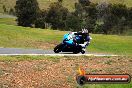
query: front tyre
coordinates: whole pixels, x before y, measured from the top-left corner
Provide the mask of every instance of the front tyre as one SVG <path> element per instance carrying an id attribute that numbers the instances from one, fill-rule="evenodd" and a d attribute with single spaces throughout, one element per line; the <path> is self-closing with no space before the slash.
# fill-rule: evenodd
<path id="1" fill-rule="evenodd" d="M 62 51 L 62 48 L 63 44 L 61 43 L 55 47 L 54 50 L 55 53 L 58 53 Z"/>
<path id="2" fill-rule="evenodd" d="M 80 52 L 83 54 L 85 54 L 85 51 L 83 50 Z"/>

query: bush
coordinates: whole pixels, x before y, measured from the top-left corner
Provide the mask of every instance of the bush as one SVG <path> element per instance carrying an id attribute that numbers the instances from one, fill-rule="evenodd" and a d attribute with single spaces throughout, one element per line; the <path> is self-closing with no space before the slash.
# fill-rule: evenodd
<path id="1" fill-rule="evenodd" d="M 69 13 L 68 9 L 62 6 L 62 3 L 58 2 L 53 3 L 51 4 L 47 14 L 46 21 L 48 23 L 50 23 L 52 28 L 55 29 L 64 29 L 65 27 L 65 21 L 68 13 Z"/>
<path id="2" fill-rule="evenodd" d="M 32 23 L 33 25 L 36 19 L 37 15 L 37 14 L 39 10 L 38 4 L 37 0 L 17 0 L 16 3 L 16 7 L 15 5 L 16 14 L 19 27 L 20 26 L 31 27 L 32 25 Z"/>
<path id="3" fill-rule="evenodd" d="M 72 14 L 70 14 L 67 16 L 66 23 L 66 29 L 72 31 L 79 31 L 81 28 L 81 20 L 76 16 Z"/>
<path id="4" fill-rule="evenodd" d="M 40 11 L 38 14 L 37 18 L 35 22 L 35 28 L 40 28 L 44 29 L 45 28 L 46 20 L 47 11 L 45 9 L 44 11 Z"/>
<path id="5" fill-rule="evenodd" d="M 9 11 L 9 14 L 12 15 L 16 15 L 14 9 L 12 7 Z"/>

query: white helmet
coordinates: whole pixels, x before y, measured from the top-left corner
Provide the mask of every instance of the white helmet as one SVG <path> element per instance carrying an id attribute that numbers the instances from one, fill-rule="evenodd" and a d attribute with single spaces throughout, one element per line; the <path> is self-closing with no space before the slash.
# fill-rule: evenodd
<path id="1" fill-rule="evenodd" d="M 82 28 L 82 33 L 88 33 L 88 30 L 84 28 L 83 30 Z"/>

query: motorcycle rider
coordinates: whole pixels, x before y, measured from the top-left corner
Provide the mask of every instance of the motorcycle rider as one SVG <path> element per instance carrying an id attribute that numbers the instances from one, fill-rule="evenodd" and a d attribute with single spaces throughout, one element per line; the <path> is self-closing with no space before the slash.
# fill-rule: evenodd
<path id="1" fill-rule="evenodd" d="M 83 42 L 80 44 L 78 45 L 81 45 L 83 49 L 82 49 L 84 53 L 86 51 L 86 47 L 90 44 L 90 40 L 93 38 L 89 35 L 89 31 L 88 30 L 84 28 L 83 30 L 82 28 L 82 38 Z"/>
<path id="2" fill-rule="evenodd" d="M 81 45 L 83 49 L 82 48 L 83 51 L 81 52 L 85 52 L 87 50 L 85 48 L 90 44 L 90 40 L 93 38 L 91 38 L 87 29 L 82 29 L 82 31 L 80 32 L 69 32 L 69 33 L 64 35 L 64 39 L 63 39 L 66 44 L 72 46 L 76 46 L 77 44 L 76 40 L 77 41 L 76 37 L 77 39 L 77 35 L 79 37 L 80 41 L 79 45 Z"/>

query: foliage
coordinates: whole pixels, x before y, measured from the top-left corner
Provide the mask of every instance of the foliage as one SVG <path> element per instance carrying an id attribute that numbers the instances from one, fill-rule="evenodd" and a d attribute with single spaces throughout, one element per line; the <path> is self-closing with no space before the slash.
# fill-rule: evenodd
<path id="1" fill-rule="evenodd" d="M 99 26 L 97 27 L 100 27 L 104 34 L 121 34 L 126 31 L 127 31 L 127 30 L 129 26 L 128 23 L 129 25 L 127 18 L 128 20 L 129 15 L 128 17 L 129 13 L 128 15 L 129 12 L 128 9 L 125 5 L 121 4 L 114 4 L 102 3 L 97 5 L 98 12 L 97 15 L 98 13 L 98 18 L 96 19 L 101 19 L 101 20 L 103 24 L 102 24 Z M 132 18 L 129 18 L 129 20 L 132 20 Z"/>
<path id="2" fill-rule="evenodd" d="M 3 10 L 5 14 L 7 11 L 5 5 L 3 5 Z"/>
<path id="3" fill-rule="evenodd" d="M 67 16 L 66 23 L 66 30 L 75 31 L 79 31 L 81 28 L 81 20 L 76 16 L 72 14 L 70 14 Z"/>
<path id="4" fill-rule="evenodd" d="M 38 14 L 37 18 L 35 22 L 35 28 L 40 28 L 44 29 L 46 24 L 46 19 L 47 11 L 45 9 L 44 11 L 40 11 Z"/>
<path id="5" fill-rule="evenodd" d="M 93 3 L 89 1 L 91 0 L 78 0 L 78 3 L 75 3 L 75 11 L 73 12 L 69 12 L 69 10 L 67 8 L 63 7 L 63 0 L 59 0 L 56 2 L 51 3 L 48 9 L 49 10 L 39 10 L 38 5 L 36 0 L 32 0 L 28 1 L 24 0 L 18 0 L 16 4 L 16 14 L 18 18 L 17 21 L 18 21 L 18 25 L 25 26 L 32 26 L 34 23 L 36 28 L 45 28 L 50 27 L 55 30 L 56 29 L 63 30 L 78 31 L 84 28 L 88 29 L 90 32 L 95 33 L 114 34 L 121 34 L 125 32 L 130 30 L 132 27 L 132 8 L 129 8 L 125 5 L 120 3 L 118 4 L 112 4 L 104 2 L 100 3 Z M 32 6 L 32 8 L 28 7 L 31 6 Z M 11 11 L 12 12 L 13 12 L 12 8 Z"/>
<path id="6" fill-rule="evenodd" d="M 9 11 L 10 16 L 11 15 L 15 15 L 15 12 L 13 8 L 12 7 Z"/>
<path id="7" fill-rule="evenodd" d="M 34 22 L 36 19 L 37 14 L 39 10 L 38 4 L 37 0 L 17 0 L 16 3 L 16 7 L 15 5 L 16 14 L 19 27 L 20 26 L 31 27 Z"/>
<path id="8" fill-rule="evenodd" d="M 90 2 L 91 4 L 90 0 L 78 0 L 79 3 L 83 6 L 89 6 Z"/>
<path id="9" fill-rule="evenodd" d="M 65 27 L 65 21 L 68 13 L 69 13 L 67 8 L 63 7 L 62 4 L 63 3 L 57 2 L 51 4 L 47 14 L 46 21 L 46 22 L 51 24 L 51 27 L 54 29 L 58 29 L 56 28 L 60 29 L 64 29 Z"/>

